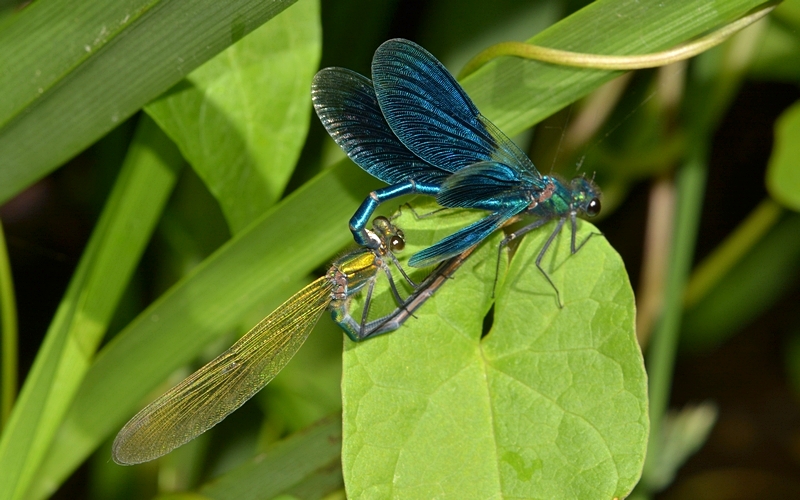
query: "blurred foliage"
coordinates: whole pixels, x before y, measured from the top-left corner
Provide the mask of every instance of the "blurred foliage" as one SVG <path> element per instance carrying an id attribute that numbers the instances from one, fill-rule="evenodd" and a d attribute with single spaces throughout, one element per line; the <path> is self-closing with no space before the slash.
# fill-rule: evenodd
<path id="1" fill-rule="evenodd" d="M 327 136 L 310 109 L 310 79 L 319 66 L 344 66 L 368 75 L 373 51 L 384 39 L 401 36 L 424 45 L 454 73 L 475 54 L 495 42 L 518 40 L 580 52 L 624 55 L 658 51 L 710 32 L 760 7 L 761 0 L 602 0 L 592 3 L 574 0 L 397 2 L 292 0 L 70 2 L 63 0 L 0 3 L 0 196 L 9 249 L 20 222 L 53 218 L 44 247 L 67 240 L 75 252 L 70 281 L 55 286 L 60 299 L 39 315 L 52 321 L 44 340 L 21 337 L 35 355 L 0 441 L 0 499 L 44 498 L 63 488 L 61 495 L 95 498 L 344 498 L 345 479 L 350 496 L 425 498 L 440 495 L 584 498 L 626 496 L 642 474 L 648 423 L 652 439 L 637 498 L 649 498 L 669 485 L 689 456 L 702 446 L 716 419 L 712 405 L 667 414 L 676 347 L 708 353 L 763 316 L 797 287 L 800 270 L 800 108 L 795 103 L 775 122 L 775 142 L 763 182 L 768 197 L 691 271 L 700 220 L 716 208 L 702 204 L 714 134 L 746 80 L 800 84 L 800 0 L 785 1 L 765 19 L 693 61 L 632 73 L 579 69 L 504 57 L 492 62 L 462 82 L 481 110 L 525 148 L 543 173 L 591 173 L 604 192 L 602 217 L 630 223 L 620 241 L 640 241 L 640 229 L 617 211 L 654 178 L 671 180 L 677 203 L 648 209 L 667 210 L 671 224 L 644 229 L 665 235 L 667 257 L 652 277 L 660 313 L 647 354 L 652 414 L 647 422 L 644 372 L 633 334 L 633 299 L 621 259 L 601 237 L 570 259 L 563 234 L 546 260 L 564 293 L 580 298 L 581 306 L 557 307 L 532 262 L 548 229 L 527 236 L 500 279 L 496 305 L 490 293 L 497 236 L 401 332 L 358 346 L 345 342 L 343 374 L 341 332 L 324 319 L 294 361 L 256 398 L 212 431 L 155 463 L 124 469 L 108 462 L 110 438 L 135 411 L 212 357 L 320 272 L 350 241 L 346 220 L 377 182 L 351 164 Z M 462 213 L 417 221 L 405 214 L 411 248 L 464 221 Z M 799 316 L 795 315 L 782 358 L 795 392 L 800 386 Z M 44 209 L 59 195 L 87 219 L 80 224 Z M 14 271 L 17 287 L 44 286 L 38 277 Z M 18 356 L 5 327 L 3 360 Z M 15 396 L 14 380 L 3 377 L 3 401 Z M 3 308 L 13 307 L 13 295 L 2 293 Z M 615 396 L 629 412 L 614 415 Z M 469 426 L 455 418 L 467 407 Z M 720 484 L 716 475 L 697 484 Z"/>

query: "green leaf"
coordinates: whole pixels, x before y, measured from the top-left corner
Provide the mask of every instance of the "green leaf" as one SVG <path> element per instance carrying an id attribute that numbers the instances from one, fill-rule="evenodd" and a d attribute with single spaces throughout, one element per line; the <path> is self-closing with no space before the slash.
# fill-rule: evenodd
<path id="1" fill-rule="evenodd" d="M 5 201 L 91 144 L 203 63 L 292 4 L 295 0 L 236 0 L 221 2 L 213 0 L 124 0 L 112 2 L 102 0 L 33 2 L 5 24 L 0 32 L 0 114 L 0 203 Z"/>
<path id="2" fill-rule="evenodd" d="M 760 0 L 678 0 L 667 2 L 656 0 L 598 0 L 532 38 L 529 42 L 548 47 L 580 52 L 612 55 L 643 54 L 668 48 L 734 20 L 764 2 Z M 483 114 L 500 126 L 506 134 L 513 136 L 621 74 L 621 72 L 570 68 L 516 58 L 507 57 L 493 61 L 465 79 L 463 85 Z"/>
<path id="3" fill-rule="evenodd" d="M 800 211 L 800 101 L 785 111 L 777 121 L 775 136 L 775 143 L 768 167 L 766 183 L 771 196 L 778 202 L 795 211 Z"/>
<path id="4" fill-rule="evenodd" d="M 524 40 L 556 23 L 564 16 L 564 3 L 558 1 L 536 2 L 520 2 L 516 0 L 496 0 L 492 2 L 474 2 L 465 10 L 463 0 L 438 0 L 430 3 L 422 22 L 418 35 L 414 40 L 436 55 L 439 60 L 455 74 L 475 55 L 493 44 L 513 40 Z M 453 17 L 458 13 L 458 22 L 452 22 Z"/>
<path id="5" fill-rule="evenodd" d="M 490 307 L 499 234 L 486 242 L 401 331 L 357 345 L 347 341 L 343 377 L 344 430 L 343 467 L 349 497 L 410 498 L 451 495 L 455 498 L 624 498 L 637 482 L 644 462 L 648 430 L 646 373 L 634 333 L 635 310 L 632 291 L 620 257 L 601 236 L 593 236 L 576 255 L 570 256 L 570 231 L 562 231 L 542 262 L 559 290 L 565 307 L 559 309 L 554 291 L 533 263 L 554 227 L 552 223 L 524 238 L 499 289 L 492 328 L 482 339 L 484 319 Z M 409 240 L 408 255 L 438 236 L 435 229 L 442 221 L 427 219 L 418 224 Z M 578 242 L 597 231 L 589 224 L 580 222 Z M 400 219 L 400 227 L 415 227 L 412 221 Z"/>
<path id="6" fill-rule="evenodd" d="M 219 500 L 239 500 L 271 498 L 283 493 L 297 494 L 298 488 L 306 494 L 297 495 L 301 498 L 319 498 L 342 487 L 342 480 L 340 468 L 341 436 L 341 418 L 337 415 L 325 419 L 306 429 L 272 445 L 268 450 L 231 471 L 201 487 L 199 492 L 206 497 Z"/>
<path id="7" fill-rule="evenodd" d="M 8 256 L 8 249 L 1 221 L 0 224 L 0 356 L 0 436 L 5 428 L 13 407 L 16 398 L 18 386 L 18 358 L 19 354 L 18 343 L 17 311 L 11 267 Z"/>
<path id="8" fill-rule="evenodd" d="M 273 205 L 284 190 L 304 143 L 311 117 L 309 93 L 312 78 L 317 69 L 321 50 L 318 1 L 303 0 L 224 51 L 193 72 L 169 92 L 144 108 L 173 140 L 219 202 L 233 232 L 238 232 Z"/>
<path id="9" fill-rule="evenodd" d="M 175 182 L 183 161 L 174 145 L 151 120 L 143 118 L 112 192 L 44 340 L 0 444 L 0 499 L 20 498 L 26 491 L 47 451 L 69 405 L 83 380 L 120 299 L 147 243 Z"/>

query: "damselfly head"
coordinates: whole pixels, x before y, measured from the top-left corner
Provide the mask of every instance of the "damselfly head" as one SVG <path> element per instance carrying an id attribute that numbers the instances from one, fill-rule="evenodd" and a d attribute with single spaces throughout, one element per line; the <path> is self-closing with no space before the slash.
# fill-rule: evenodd
<path id="1" fill-rule="evenodd" d="M 396 226 L 387 218 L 383 216 L 378 216 L 373 219 L 373 228 L 374 232 L 381 240 L 383 248 L 393 252 L 404 250 L 405 244 L 405 239 L 403 231 Z"/>
<path id="2" fill-rule="evenodd" d="M 601 209 L 600 192 L 598 187 L 590 180 L 583 177 L 579 177 L 572 180 L 571 185 L 572 190 L 573 206 L 579 213 L 584 213 L 591 218 L 598 215 Z"/>

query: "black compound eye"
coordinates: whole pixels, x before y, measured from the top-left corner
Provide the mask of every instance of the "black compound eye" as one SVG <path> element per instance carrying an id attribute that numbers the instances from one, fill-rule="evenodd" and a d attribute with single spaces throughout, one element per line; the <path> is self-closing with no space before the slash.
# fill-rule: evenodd
<path id="1" fill-rule="evenodd" d="M 391 238 L 390 245 L 391 251 L 402 251 L 405 246 L 405 241 L 403 237 L 399 235 L 396 235 Z"/>
<path id="2" fill-rule="evenodd" d="M 600 212 L 601 208 L 601 201 L 597 198 L 593 198 L 589 203 L 586 208 L 586 212 L 590 217 L 594 217 Z"/>

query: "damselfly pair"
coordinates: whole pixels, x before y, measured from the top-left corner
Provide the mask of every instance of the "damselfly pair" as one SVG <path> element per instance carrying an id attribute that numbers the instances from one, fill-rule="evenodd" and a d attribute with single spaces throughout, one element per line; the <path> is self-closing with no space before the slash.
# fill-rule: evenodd
<path id="1" fill-rule="evenodd" d="M 512 240 L 556 218 L 557 226 L 541 250 L 535 264 L 559 296 L 557 289 L 541 265 L 542 258 L 567 219 L 572 227 L 571 253 L 582 247 L 575 242 L 577 215 L 596 215 L 600 209 L 599 195 L 592 182 L 580 177 L 567 184 L 552 176 L 541 175 L 518 147 L 480 113 L 461 87 L 433 56 L 411 41 L 398 39 L 385 42 L 376 52 L 372 66 L 373 81 L 343 68 L 325 68 L 315 76 L 312 88 L 313 105 L 329 133 L 355 163 L 390 186 L 370 193 L 349 223 L 360 248 L 336 260 L 327 273 L 291 297 L 226 351 L 138 413 L 118 434 L 112 450 L 116 463 L 131 464 L 152 460 L 185 443 L 217 424 L 261 389 L 290 361 L 326 308 L 352 341 L 359 341 L 397 329 L 452 275 L 481 241 L 500 228 L 529 215 L 534 222 L 503 238 L 498 252 Z M 412 256 L 408 264 L 417 268 L 440 264 L 420 285 L 412 283 L 393 255 L 405 245 L 404 233 L 386 218 L 376 217 L 371 231 L 366 227 L 379 203 L 412 192 L 432 196 L 444 208 L 474 208 L 488 210 L 491 214 Z M 385 274 L 398 307 L 389 315 L 370 321 L 369 302 L 379 275 Z M 394 263 L 414 290 L 403 299 L 392 278 L 390 263 Z M 366 288 L 366 299 L 360 322 L 351 317 L 353 296 Z"/>

